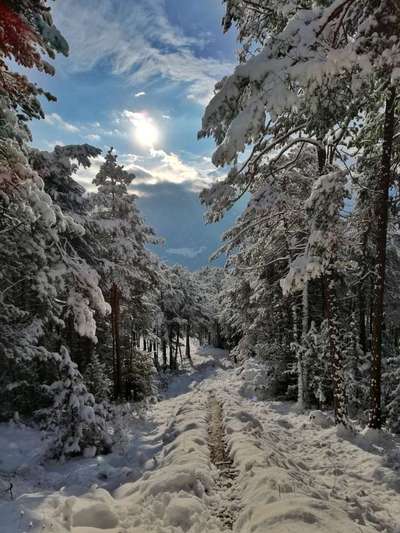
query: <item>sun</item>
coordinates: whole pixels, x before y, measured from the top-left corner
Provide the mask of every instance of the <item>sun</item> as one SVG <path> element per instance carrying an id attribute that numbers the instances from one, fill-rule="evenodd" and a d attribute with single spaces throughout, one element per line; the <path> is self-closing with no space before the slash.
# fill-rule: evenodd
<path id="1" fill-rule="evenodd" d="M 130 124 L 131 133 L 134 140 L 144 148 L 155 149 L 160 140 L 160 131 L 157 124 L 147 111 L 136 111 L 124 110 L 122 115 Z"/>
<path id="2" fill-rule="evenodd" d="M 155 123 L 152 118 L 148 116 L 143 114 L 134 121 L 134 135 L 137 142 L 141 145 L 146 148 L 154 148 L 157 143 L 159 139 L 159 131 Z"/>

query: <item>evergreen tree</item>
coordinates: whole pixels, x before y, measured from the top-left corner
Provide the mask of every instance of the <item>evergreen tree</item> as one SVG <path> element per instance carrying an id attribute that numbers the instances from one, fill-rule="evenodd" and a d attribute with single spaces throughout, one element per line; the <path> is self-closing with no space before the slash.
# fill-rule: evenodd
<path id="1" fill-rule="evenodd" d="M 93 351 L 85 371 L 84 380 L 89 392 L 95 397 L 96 401 L 100 402 L 109 400 L 112 388 L 112 381 L 108 375 L 105 362 L 101 361 L 96 351 Z"/>
<path id="2" fill-rule="evenodd" d="M 59 374 L 59 381 L 54 382 L 51 386 L 51 392 L 54 397 L 54 403 L 48 414 L 49 416 L 47 423 L 48 427 L 54 431 L 55 437 L 50 450 L 51 455 L 56 457 L 77 455 L 83 453 L 93 455 L 110 451 L 111 447 L 111 438 L 107 430 L 106 413 L 100 404 L 96 404 L 93 395 L 89 393 L 76 366 L 72 361 L 66 348 L 61 347 L 59 356 L 56 360 Z"/>
<path id="3" fill-rule="evenodd" d="M 117 156 L 111 148 L 106 155 L 105 160 L 93 182 L 98 188 L 98 192 L 91 197 L 92 207 L 92 215 L 89 222 L 90 231 L 96 236 L 97 248 L 95 255 L 97 267 L 101 277 L 101 287 L 108 296 L 111 308 L 112 361 L 114 388 L 114 399 L 120 399 L 125 391 L 131 390 L 128 377 L 122 374 L 128 356 L 127 351 L 123 349 L 121 337 L 121 326 L 122 314 L 127 317 L 120 305 L 129 305 L 131 312 L 127 314 L 136 318 L 136 328 L 140 319 L 143 324 L 139 331 L 145 329 L 147 319 L 145 313 L 140 312 L 146 309 L 145 298 L 155 280 L 154 274 L 156 261 L 146 249 L 147 244 L 154 241 L 154 232 L 145 225 L 135 204 L 135 196 L 129 193 L 128 188 L 135 176 L 124 170 L 123 166 L 117 164 Z"/>

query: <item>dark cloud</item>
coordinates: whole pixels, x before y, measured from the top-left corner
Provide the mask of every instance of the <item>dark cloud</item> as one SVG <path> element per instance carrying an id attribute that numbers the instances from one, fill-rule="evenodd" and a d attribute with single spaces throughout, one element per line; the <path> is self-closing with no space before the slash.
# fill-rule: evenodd
<path id="1" fill-rule="evenodd" d="M 154 228 L 159 236 L 165 238 L 165 245 L 156 247 L 156 251 L 166 262 L 173 263 L 178 262 L 193 270 L 208 264 L 208 258 L 220 245 L 220 239 L 223 232 L 232 225 L 240 212 L 241 206 L 236 207 L 220 222 L 216 224 L 204 224 L 204 207 L 201 205 L 197 194 L 190 191 L 190 182 L 181 184 L 161 183 L 154 185 L 139 185 L 136 189 L 144 194 L 138 200 L 138 204 L 148 224 Z M 180 249 L 195 250 L 200 253 L 192 254 L 169 254 L 171 249 L 176 251 Z"/>

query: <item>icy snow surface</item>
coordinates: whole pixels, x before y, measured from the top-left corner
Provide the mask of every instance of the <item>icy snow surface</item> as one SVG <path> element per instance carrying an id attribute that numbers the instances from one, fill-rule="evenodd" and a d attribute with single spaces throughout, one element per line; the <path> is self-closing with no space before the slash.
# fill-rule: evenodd
<path id="1" fill-rule="evenodd" d="M 208 444 L 209 418 L 208 407 L 211 391 L 222 407 L 226 446 L 233 463 L 237 501 L 233 531 L 243 533 L 321 533 L 400 532 L 400 443 L 387 434 L 366 432 L 355 434 L 337 430 L 329 421 L 329 415 L 316 412 L 298 416 L 292 404 L 277 402 L 262 402 L 248 396 L 253 386 L 243 380 L 253 379 L 256 373 L 233 368 L 223 351 L 201 348 L 194 355 L 194 367 L 172 381 L 162 400 L 141 416 L 132 416 L 129 437 L 108 457 L 75 459 L 62 465 L 46 462 L 43 457 L 43 443 L 37 431 L 15 423 L 0 425 L 0 491 L 0 533 L 22 533 L 30 531 L 45 533 L 214 533 L 227 531 L 215 509 L 232 508 L 229 489 L 225 494 L 218 481 L 219 469 L 211 463 Z M 7 491 L 12 481 L 14 501 Z"/>

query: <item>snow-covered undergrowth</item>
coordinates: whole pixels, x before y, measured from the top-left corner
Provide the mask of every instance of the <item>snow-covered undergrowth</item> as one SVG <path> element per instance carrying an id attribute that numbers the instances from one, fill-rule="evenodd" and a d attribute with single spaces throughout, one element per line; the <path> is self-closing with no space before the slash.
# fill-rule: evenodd
<path id="1" fill-rule="evenodd" d="M 266 366 L 257 360 L 255 359 L 247 359 L 240 368 L 241 380 L 240 391 L 241 395 L 247 398 L 262 400 L 266 398 L 268 389 L 268 374 Z"/>
<path id="2" fill-rule="evenodd" d="M 36 428 L 13 422 L 0 424 L 0 533 L 22 532 L 36 521 L 29 510 L 36 509 L 47 496 L 58 490 L 66 494 L 80 495 L 95 483 L 110 490 L 119 486 L 124 479 L 137 479 L 149 465 L 149 460 L 163 445 L 158 439 L 152 440 L 155 425 L 150 414 L 146 420 L 140 410 L 135 410 L 129 414 L 125 413 L 116 420 L 118 433 L 113 453 L 106 456 L 76 458 L 64 462 L 50 461 L 47 456 L 47 449 L 52 439 L 45 438 L 49 435 Z"/>

